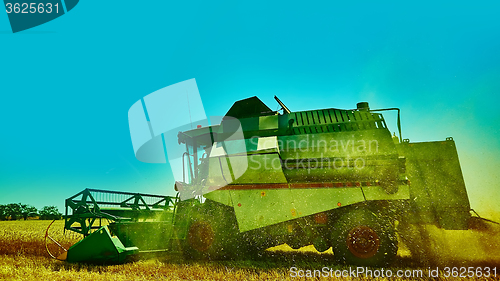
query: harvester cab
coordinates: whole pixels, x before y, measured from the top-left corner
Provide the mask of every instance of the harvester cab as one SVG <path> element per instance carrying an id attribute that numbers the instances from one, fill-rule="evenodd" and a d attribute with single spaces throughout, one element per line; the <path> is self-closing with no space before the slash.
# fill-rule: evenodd
<path id="1" fill-rule="evenodd" d="M 395 258 L 398 247 L 396 224 L 432 224 L 445 229 L 467 229 L 470 216 L 470 207 L 454 141 L 450 138 L 435 142 L 411 143 L 402 137 L 398 108 L 372 110 L 366 102 L 358 103 L 355 109 L 339 109 L 333 108 L 292 112 L 275 96 L 281 110 L 273 111 L 255 96 L 234 103 L 218 125 L 202 126 L 177 133 L 177 143 L 185 148 L 182 158 L 182 179 L 175 182 L 174 188 L 178 193 L 177 197 L 111 192 L 124 197 L 94 199 L 107 191 L 88 190 L 67 199 L 66 229 L 89 235 L 96 220 L 109 219 L 109 229 L 126 248 L 138 247 L 129 251 L 182 251 L 186 257 L 215 259 L 251 254 L 270 247 L 285 243 L 295 249 L 311 244 L 321 253 L 331 247 L 337 260 L 344 263 L 371 266 L 385 265 Z M 391 135 L 381 111 L 398 110 L 397 124 L 399 137 Z M 147 219 L 140 223 L 139 216 Z"/>

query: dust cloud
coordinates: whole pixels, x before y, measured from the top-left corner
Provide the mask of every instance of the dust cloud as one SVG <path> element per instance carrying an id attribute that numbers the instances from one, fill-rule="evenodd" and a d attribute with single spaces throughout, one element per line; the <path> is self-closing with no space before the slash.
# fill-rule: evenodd
<path id="1" fill-rule="evenodd" d="M 470 221 L 468 230 L 447 230 L 441 229 L 433 225 L 401 225 L 397 228 L 401 243 L 400 247 L 403 253 L 408 249 L 410 257 L 402 258 L 409 263 L 413 263 L 420 266 L 457 267 L 474 267 L 483 266 L 496 267 L 500 266 L 500 225 L 473 216 Z M 488 219 L 493 219 L 498 222 L 499 214 L 489 214 Z"/>

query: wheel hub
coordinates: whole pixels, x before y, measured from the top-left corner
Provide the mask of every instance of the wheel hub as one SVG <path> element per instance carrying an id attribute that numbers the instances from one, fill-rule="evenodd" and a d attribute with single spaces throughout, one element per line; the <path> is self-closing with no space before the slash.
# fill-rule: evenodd
<path id="1" fill-rule="evenodd" d="M 373 257 L 377 253 L 380 246 L 380 241 L 379 237 L 375 231 L 371 228 L 367 226 L 357 226 L 350 231 L 348 235 L 346 240 L 349 251 L 355 256 L 361 258 L 368 258 Z"/>
<path id="2" fill-rule="evenodd" d="M 192 224 L 189 229 L 188 234 L 188 242 L 191 247 L 195 250 L 201 252 L 206 252 L 211 246 L 213 242 L 214 238 L 214 232 L 210 224 L 202 221 L 199 221 Z"/>

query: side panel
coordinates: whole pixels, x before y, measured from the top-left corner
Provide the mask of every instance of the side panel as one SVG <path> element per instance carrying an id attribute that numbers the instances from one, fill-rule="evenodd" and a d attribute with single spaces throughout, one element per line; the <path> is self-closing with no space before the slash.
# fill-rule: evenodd
<path id="1" fill-rule="evenodd" d="M 273 186 L 283 186 L 280 188 L 266 188 L 266 185 L 249 185 L 227 186 L 220 190 L 216 190 L 204 195 L 207 198 L 223 204 L 234 207 L 239 227 L 240 232 L 246 231 L 271 225 L 282 222 L 299 218 L 353 204 L 369 200 L 394 200 L 409 199 L 409 187 L 406 185 L 400 185 L 397 192 L 391 194 L 387 194 L 382 186 L 342 187 L 302 188 L 297 186 L 302 184 L 277 184 Z"/>
<path id="2" fill-rule="evenodd" d="M 382 200 L 406 200 L 410 198 L 410 193 L 408 185 L 399 185 L 397 191 L 393 193 L 388 194 L 383 187 L 379 186 L 368 186 L 362 187 L 363 193 L 367 201 Z"/>
<path id="3" fill-rule="evenodd" d="M 165 249 L 169 248 L 169 240 L 171 236 L 172 226 L 171 219 L 166 221 L 154 222 L 130 222 L 114 223 L 109 225 L 109 229 L 119 238 L 126 247 L 138 247 L 140 251 Z"/>
<path id="4" fill-rule="evenodd" d="M 406 162 L 407 176 L 411 182 L 410 187 L 412 212 L 415 222 L 428 223 L 432 223 L 437 222 L 442 228 L 449 229 L 467 229 L 470 216 L 470 206 L 461 170 L 457 152 L 454 141 L 450 139 L 446 141 L 415 143 L 402 143 L 397 145 L 400 154 L 406 157 Z"/>
<path id="5" fill-rule="evenodd" d="M 261 189 L 231 190 L 231 196 L 238 222 L 240 232 L 246 231 L 310 215 L 316 213 L 321 212 L 364 201 L 364 197 L 360 187 L 351 187 L 349 188 L 297 188 Z"/>

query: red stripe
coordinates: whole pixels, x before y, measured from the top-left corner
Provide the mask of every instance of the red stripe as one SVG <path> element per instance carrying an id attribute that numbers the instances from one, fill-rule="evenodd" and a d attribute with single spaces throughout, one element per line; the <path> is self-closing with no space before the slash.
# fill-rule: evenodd
<path id="1" fill-rule="evenodd" d="M 317 183 L 292 183 L 288 184 L 282 183 L 255 184 L 236 185 L 216 186 L 211 186 L 208 188 L 210 191 L 217 190 L 240 190 L 263 189 L 273 189 L 294 188 L 298 189 L 317 188 L 322 188 L 345 187 L 356 187 L 367 186 L 380 185 L 380 182 L 337 182 L 333 183 L 329 182 Z"/>
<path id="2" fill-rule="evenodd" d="M 212 191 L 217 190 L 225 186 L 211 186 L 207 188 L 209 189 L 207 190 Z"/>
<path id="3" fill-rule="evenodd" d="M 290 188 L 324 188 L 333 187 L 333 183 L 292 183 L 291 185 L 290 183 Z"/>
<path id="4" fill-rule="evenodd" d="M 288 184 L 250 184 L 248 185 L 229 185 L 219 188 L 219 190 L 237 190 L 256 189 L 273 189 L 288 188 Z"/>

